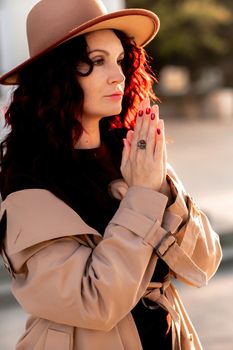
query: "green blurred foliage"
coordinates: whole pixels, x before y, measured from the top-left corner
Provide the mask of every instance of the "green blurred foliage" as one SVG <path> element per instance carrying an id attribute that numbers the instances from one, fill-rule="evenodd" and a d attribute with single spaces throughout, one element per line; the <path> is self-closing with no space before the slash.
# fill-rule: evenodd
<path id="1" fill-rule="evenodd" d="M 145 8 L 153 11 L 159 16 L 161 23 L 161 27 L 158 36 L 148 47 L 148 51 L 154 56 L 156 55 L 159 59 L 158 67 L 168 64 L 183 64 L 190 67 L 195 71 L 200 65 L 217 64 L 224 58 L 232 59 L 233 51 L 233 0 L 126 0 L 127 8 L 134 7 Z"/>

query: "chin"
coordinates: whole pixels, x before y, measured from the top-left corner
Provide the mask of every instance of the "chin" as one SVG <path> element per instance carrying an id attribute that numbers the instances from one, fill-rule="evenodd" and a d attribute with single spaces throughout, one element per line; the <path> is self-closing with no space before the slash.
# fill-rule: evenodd
<path id="1" fill-rule="evenodd" d="M 122 110 L 122 106 L 117 107 L 119 108 L 113 108 L 109 115 L 119 115 L 120 114 Z"/>
<path id="2" fill-rule="evenodd" d="M 104 117 L 109 117 L 116 116 L 120 114 L 122 109 L 121 108 L 119 109 L 114 109 L 110 111 L 107 111 L 106 113 L 106 111 L 100 114 Z"/>

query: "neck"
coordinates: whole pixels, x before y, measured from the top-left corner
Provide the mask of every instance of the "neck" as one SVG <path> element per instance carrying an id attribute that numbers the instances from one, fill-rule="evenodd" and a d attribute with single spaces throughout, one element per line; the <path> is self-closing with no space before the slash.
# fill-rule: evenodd
<path id="1" fill-rule="evenodd" d="M 75 149 L 87 149 L 96 148 L 100 146 L 101 145 L 100 134 L 99 123 L 99 119 L 97 120 L 91 120 L 89 121 L 84 123 L 82 119 L 83 132 L 77 143 L 74 146 Z"/>

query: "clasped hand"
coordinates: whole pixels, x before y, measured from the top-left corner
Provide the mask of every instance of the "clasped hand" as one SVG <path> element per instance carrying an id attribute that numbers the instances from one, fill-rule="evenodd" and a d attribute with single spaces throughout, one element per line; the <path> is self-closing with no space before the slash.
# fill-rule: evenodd
<path id="1" fill-rule="evenodd" d="M 124 140 L 124 145 L 120 170 L 124 179 L 129 186 L 141 186 L 162 192 L 166 182 L 166 149 L 164 127 L 164 122 L 159 117 L 159 108 L 156 104 L 151 107 L 149 99 L 145 99 L 140 103 L 136 119 L 134 131 L 129 130 L 126 137 Z M 138 148 L 137 144 L 139 140 L 146 140 L 146 148 L 142 149 Z"/>

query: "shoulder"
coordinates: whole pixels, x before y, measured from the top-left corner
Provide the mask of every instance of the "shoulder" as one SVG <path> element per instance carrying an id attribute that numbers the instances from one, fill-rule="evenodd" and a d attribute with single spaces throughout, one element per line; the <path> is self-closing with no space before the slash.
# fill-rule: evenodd
<path id="1" fill-rule="evenodd" d="M 1 191 L 1 195 L 3 200 L 4 200 L 12 193 L 26 189 L 30 189 L 37 188 L 43 189 L 44 187 L 41 181 L 30 173 L 30 171 L 26 171 L 25 169 L 13 166 L 10 166 L 7 171 L 6 176 L 6 181 L 4 181 L 4 186 L 2 186 Z"/>
<path id="2" fill-rule="evenodd" d="M 7 221 L 7 228 L 6 243 L 9 254 L 13 254 L 19 252 L 36 244 L 53 239 L 68 236 L 84 235 L 88 234 L 95 235 L 99 235 L 97 231 L 87 225 L 75 211 L 65 203 L 54 195 L 49 191 L 41 189 L 28 189 L 11 193 L 1 204 L 1 217 L 6 211 Z"/>

